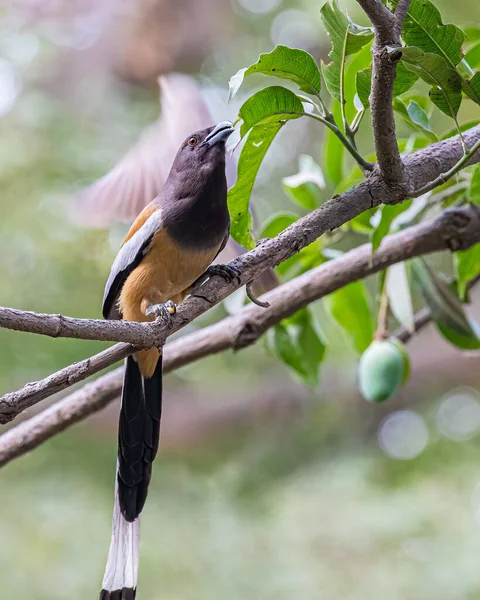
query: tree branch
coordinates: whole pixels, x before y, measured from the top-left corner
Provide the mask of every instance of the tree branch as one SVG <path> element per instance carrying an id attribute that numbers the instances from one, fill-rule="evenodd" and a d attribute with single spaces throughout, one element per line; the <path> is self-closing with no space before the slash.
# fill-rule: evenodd
<path id="1" fill-rule="evenodd" d="M 357 0 L 360 5 L 371 21 L 375 28 L 388 31 L 393 27 L 395 19 L 391 12 L 385 7 L 381 0 Z"/>
<path id="2" fill-rule="evenodd" d="M 401 186 L 393 187 L 385 182 L 379 173 L 374 173 L 368 180 L 333 198 L 286 229 L 275 238 L 262 241 L 255 249 L 235 259 L 231 264 L 241 273 L 240 282 L 227 283 L 219 278 L 210 279 L 201 287 L 201 293 L 191 296 L 180 305 L 170 327 L 162 323 L 143 325 L 155 329 L 156 346 L 162 346 L 169 334 L 177 331 L 221 301 L 241 285 L 254 281 L 262 271 L 276 266 L 314 241 L 327 231 L 337 228 L 363 212 L 382 203 L 394 204 L 406 200 L 409 195 Z M 10 393 L 0 398 L 0 423 L 10 421 L 20 412 L 38 401 L 66 388 L 117 362 L 136 349 L 131 345 L 119 344 L 91 358 L 73 365 L 39 382 L 29 384 L 17 392 Z M 458 135 L 421 150 L 406 158 L 405 163 L 413 187 L 419 188 L 455 166 L 463 155 L 462 144 Z M 472 146 L 480 140 L 480 126 L 476 126 L 463 135 Z M 450 248 L 456 250 L 462 247 L 462 240 L 452 236 Z M 472 164 L 480 160 L 478 151 L 468 163 Z M 73 319 L 68 325 L 73 328 Z M 21 330 L 26 330 L 23 323 Z"/>
<path id="3" fill-rule="evenodd" d="M 474 205 L 446 211 L 431 222 L 425 222 L 385 238 L 372 258 L 370 244 L 365 244 L 282 285 L 262 297 L 271 304 L 267 309 L 251 305 L 237 314 L 166 345 L 164 352 L 164 369 L 166 373 L 204 357 L 230 348 L 236 350 L 254 344 L 266 330 L 310 303 L 352 282 L 382 270 L 392 264 L 420 255 L 441 250 L 461 247 L 466 248 L 480 240 L 480 211 Z M 86 385 L 40 414 L 12 429 L 0 437 L 0 466 L 33 448 L 60 431 L 102 408 L 117 396 L 121 389 L 123 369 L 120 368 Z"/>
<path id="4" fill-rule="evenodd" d="M 398 38 L 400 37 L 403 24 L 407 15 L 411 0 L 399 0 L 396 8 L 394 14 L 394 35 Z"/>
<path id="5" fill-rule="evenodd" d="M 44 335 L 55 338 L 62 337 L 91 340 L 129 343 L 139 348 L 150 348 L 154 346 L 160 346 L 164 339 L 160 336 L 161 344 L 157 338 L 157 330 L 163 330 L 162 322 L 148 323 L 143 323 L 124 321 L 112 321 L 72 318 L 57 314 L 42 314 L 9 308 L 0 307 L 0 327 L 20 331 Z"/>
<path id="6" fill-rule="evenodd" d="M 392 104 L 394 83 L 396 72 L 396 65 L 401 56 L 400 52 L 391 49 L 400 46 L 400 33 L 405 16 L 408 9 L 409 1 L 400 0 L 395 16 L 384 6 L 380 0 L 358 0 L 358 2 L 372 22 L 375 34 L 372 50 L 373 61 L 372 74 L 371 106 L 372 122 L 376 154 L 379 168 L 383 178 L 389 184 L 408 188 L 408 181 L 403 163 L 401 159 L 396 136 L 396 129 Z"/>

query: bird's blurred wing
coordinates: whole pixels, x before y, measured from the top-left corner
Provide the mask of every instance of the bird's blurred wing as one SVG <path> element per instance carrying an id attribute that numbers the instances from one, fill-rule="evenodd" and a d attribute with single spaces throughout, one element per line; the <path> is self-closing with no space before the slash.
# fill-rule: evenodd
<path id="1" fill-rule="evenodd" d="M 88 227 L 108 227 L 115 221 L 131 222 L 142 209 L 158 195 L 167 177 L 177 151 L 184 139 L 194 131 L 210 126 L 213 122 L 198 86 L 193 78 L 182 74 L 172 74 L 159 77 L 161 117 L 145 131 L 137 143 L 106 175 L 78 195 L 78 220 Z"/>

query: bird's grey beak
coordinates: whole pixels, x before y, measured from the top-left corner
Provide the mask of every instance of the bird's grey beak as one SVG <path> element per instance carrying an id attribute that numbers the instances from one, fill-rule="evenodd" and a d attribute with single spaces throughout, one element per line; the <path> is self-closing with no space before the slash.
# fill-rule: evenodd
<path id="1" fill-rule="evenodd" d="M 234 127 L 232 122 L 227 121 L 223 121 L 216 125 L 214 129 L 207 136 L 201 145 L 207 145 L 211 147 L 220 142 L 225 142 L 228 138 L 234 131 Z"/>

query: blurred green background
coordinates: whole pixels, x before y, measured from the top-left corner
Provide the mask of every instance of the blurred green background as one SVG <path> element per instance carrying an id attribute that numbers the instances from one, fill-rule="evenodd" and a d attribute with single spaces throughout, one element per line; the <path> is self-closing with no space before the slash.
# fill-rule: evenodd
<path id="1" fill-rule="evenodd" d="M 410 344 L 413 367 L 412 380 L 397 398 L 383 406 L 368 406 L 355 392 L 355 355 L 318 305 L 315 309 L 330 343 L 319 387 L 307 390 L 266 353 L 262 343 L 241 352 L 209 358 L 168 376 L 161 448 L 143 521 L 139 590 L 141 600 L 286 599 L 471 599 L 480 597 L 480 435 L 479 354 L 466 355 L 448 346 L 430 327 Z M 157 75 L 179 70 L 196 76 L 215 120 L 234 119 L 238 105 L 226 105 L 228 77 L 279 43 L 302 47 L 326 61 L 329 44 L 319 18 L 320 3 L 279 0 L 212 0 L 64 1 L 25 0 L 3 6 L 0 40 L 0 305 L 81 317 L 99 317 L 104 283 L 126 226 L 117 225 L 108 230 L 82 228 L 75 212 L 75 194 L 108 171 L 159 113 Z M 62 600 L 68 597 L 95 598 L 101 581 L 110 537 L 118 408 L 116 404 L 0 470 L 0 570 L 2 599 Z M 7 392 L 103 349 L 102 343 L 47 338 L 0 330 L 0 393 Z M 260 224 L 281 206 L 291 208 L 281 190 L 280 177 L 295 173 L 300 151 L 320 157 L 322 131 L 301 123 L 285 128 L 263 165 L 253 199 Z M 479 25 L 479 0 L 455 3 L 437 0 L 445 19 L 463 26 Z M 221 306 L 194 325 L 200 326 L 227 314 Z M 355 19 L 367 23 L 354 2 L 341 2 Z M 363 125 L 363 149 L 369 150 L 369 119 Z M 479 294 L 471 309 L 479 314 Z M 438 116 L 440 129 L 449 126 Z"/>

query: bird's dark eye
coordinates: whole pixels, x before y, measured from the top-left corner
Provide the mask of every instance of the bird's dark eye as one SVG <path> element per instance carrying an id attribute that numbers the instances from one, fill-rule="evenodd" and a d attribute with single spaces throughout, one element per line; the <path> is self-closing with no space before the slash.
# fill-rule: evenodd
<path id="1" fill-rule="evenodd" d="M 189 138 L 188 142 L 187 142 L 189 146 L 194 147 L 197 145 L 197 138 L 193 136 L 190 138 Z"/>

